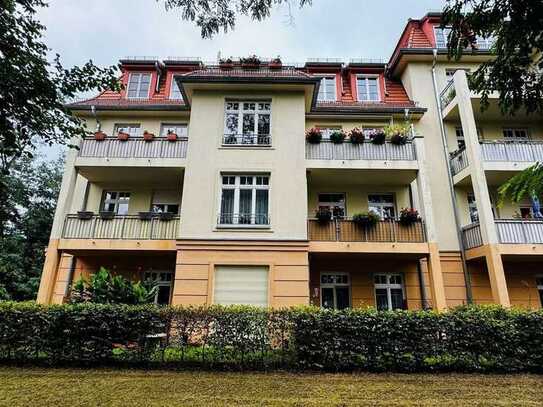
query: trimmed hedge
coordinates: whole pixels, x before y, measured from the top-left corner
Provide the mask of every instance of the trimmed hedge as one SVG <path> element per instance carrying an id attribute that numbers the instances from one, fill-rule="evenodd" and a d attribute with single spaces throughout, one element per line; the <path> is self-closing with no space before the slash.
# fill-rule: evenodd
<path id="1" fill-rule="evenodd" d="M 351 371 L 356 370 L 417 372 L 422 371 L 543 372 L 543 311 L 508 310 L 498 307 L 461 307 L 442 314 L 429 311 L 410 311 L 378 312 L 374 309 L 334 311 L 312 308 L 297 308 L 281 310 L 268 310 L 243 306 L 223 307 L 168 307 L 84 304 L 45 306 L 29 303 L 0 303 L 0 359 L 6 363 L 91 364 L 143 364 L 164 367 L 203 367 L 215 369 L 261 369 L 284 368 L 337 371 Z"/>

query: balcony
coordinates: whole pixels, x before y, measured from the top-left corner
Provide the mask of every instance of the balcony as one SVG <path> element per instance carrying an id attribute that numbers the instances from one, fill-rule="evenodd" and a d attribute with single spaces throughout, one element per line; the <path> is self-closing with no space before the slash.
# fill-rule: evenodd
<path id="1" fill-rule="evenodd" d="M 543 244 L 543 220 L 517 219 L 495 219 L 495 223 L 499 241 L 502 244 Z M 483 242 L 479 223 L 474 223 L 463 228 L 463 232 L 464 244 L 467 249 L 483 246 Z"/>
<path id="2" fill-rule="evenodd" d="M 256 147 L 267 147 L 271 146 L 271 135 L 241 134 L 224 134 L 222 142 L 223 146 L 227 146 Z"/>
<path id="3" fill-rule="evenodd" d="M 416 161 L 416 155 L 414 143 L 410 142 L 403 145 L 398 145 L 387 142 L 381 145 L 377 145 L 370 142 L 366 142 L 361 144 L 355 144 L 348 142 L 337 144 L 331 142 L 326 139 L 317 144 L 306 143 L 306 159 L 311 160 L 366 160 L 370 161 L 374 160 L 381 161 Z"/>
<path id="4" fill-rule="evenodd" d="M 451 102 L 453 101 L 456 96 L 456 90 L 454 80 L 450 80 L 447 84 L 445 88 L 441 91 L 440 96 L 440 103 L 442 111 L 446 109 Z"/>
<path id="5" fill-rule="evenodd" d="M 84 216 L 72 214 L 67 216 L 63 227 L 62 238 L 67 239 L 123 239 L 146 240 L 172 240 L 176 239 L 180 220 L 179 216 L 174 216 L 169 219 L 163 219 L 156 217 L 152 217 L 146 220 L 137 215 L 114 216 L 110 219 L 104 218 L 99 215 Z"/>
<path id="6" fill-rule="evenodd" d="M 123 141 L 113 137 L 102 140 L 97 140 L 91 137 L 83 140 L 81 144 L 78 156 L 85 158 L 146 158 L 151 159 L 174 158 L 186 158 L 188 142 L 188 138 L 180 138 L 175 141 L 170 141 L 163 137 L 158 137 L 151 141 L 146 141 L 141 138 L 133 138 Z"/>
<path id="7" fill-rule="evenodd" d="M 244 213 L 240 214 L 230 213 L 222 213 L 217 216 L 217 227 L 222 228 L 269 228 L 270 224 L 270 218 L 269 214 L 258 214 Z"/>
<path id="8" fill-rule="evenodd" d="M 311 218 L 308 222 L 308 232 L 309 240 L 314 241 L 351 242 L 387 242 L 410 243 L 425 243 L 426 239 L 423 221 L 416 222 L 410 225 L 402 225 L 396 220 L 385 220 L 379 221 L 374 227 L 363 227 L 356 224 L 351 220 L 347 219 L 339 219 L 323 223 Z"/>

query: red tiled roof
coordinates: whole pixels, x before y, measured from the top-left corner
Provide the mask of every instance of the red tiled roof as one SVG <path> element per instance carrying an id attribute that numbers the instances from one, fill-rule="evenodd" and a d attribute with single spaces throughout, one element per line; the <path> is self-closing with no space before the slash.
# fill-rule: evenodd
<path id="1" fill-rule="evenodd" d="M 262 67 L 251 69 L 243 68 L 236 66 L 230 69 L 226 69 L 219 66 L 208 66 L 190 72 L 181 76 L 188 77 L 209 77 L 230 78 L 234 78 L 238 77 L 243 78 L 249 77 L 253 78 L 257 77 L 268 78 L 292 78 L 313 79 L 313 76 L 293 67 L 283 67 L 279 69 L 271 69 L 267 67 Z"/>
<path id="2" fill-rule="evenodd" d="M 420 22 L 417 21 L 413 21 L 408 25 L 407 40 L 404 47 L 409 48 L 432 48 L 432 43 L 425 33 L 421 27 Z"/>

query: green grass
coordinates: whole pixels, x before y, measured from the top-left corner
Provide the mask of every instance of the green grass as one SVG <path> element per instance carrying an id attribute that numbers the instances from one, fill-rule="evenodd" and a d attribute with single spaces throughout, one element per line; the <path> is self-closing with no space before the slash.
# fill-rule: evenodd
<path id="1" fill-rule="evenodd" d="M 443 374 L 439 375 L 371 374 L 222 373 L 121 370 L 102 369 L 95 370 L 22 368 L 0 368 L 0 405 L 13 407 L 34 405 L 59 407 L 67 406 L 224 406 L 254 405 L 263 406 L 374 406 L 378 405 L 473 406 L 493 406 L 506 405 L 543 406 L 543 376 L 529 375 L 473 375 Z"/>

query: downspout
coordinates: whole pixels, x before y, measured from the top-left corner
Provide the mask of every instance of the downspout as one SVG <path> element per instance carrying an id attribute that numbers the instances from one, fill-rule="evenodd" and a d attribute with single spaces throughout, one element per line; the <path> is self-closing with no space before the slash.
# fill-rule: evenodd
<path id="1" fill-rule="evenodd" d="M 92 105 L 91 108 L 91 113 L 94 118 L 95 118 L 96 122 L 96 130 L 97 132 L 101 130 L 101 123 L 97 116 L 96 109 L 95 105 Z"/>
<path id="2" fill-rule="evenodd" d="M 468 304 L 472 304 L 473 302 L 471 282 L 470 274 L 467 265 L 465 253 L 465 249 L 461 229 L 460 217 L 454 189 L 454 181 L 452 175 L 447 144 L 447 140 L 442 115 L 442 109 L 440 97 L 437 84 L 435 67 L 436 67 L 438 53 L 436 47 L 433 50 L 433 59 L 431 72 L 435 98 L 439 116 L 439 123 L 442 142 L 443 153 L 447 169 L 447 178 L 453 207 L 455 224 L 460 250 L 461 259 L 466 288 L 466 295 Z"/>

